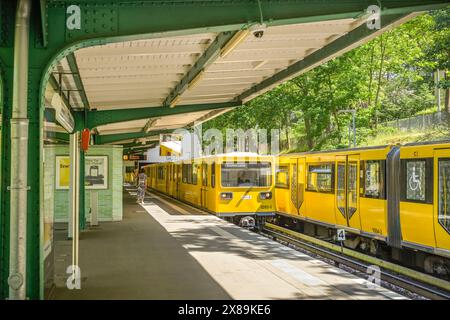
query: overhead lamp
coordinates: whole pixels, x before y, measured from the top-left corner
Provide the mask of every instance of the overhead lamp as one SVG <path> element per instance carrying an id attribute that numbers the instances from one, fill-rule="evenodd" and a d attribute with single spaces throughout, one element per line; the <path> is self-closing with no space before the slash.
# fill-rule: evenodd
<path id="1" fill-rule="evenodd" d="M 202 78 L 203 78 L 204 74 L 204 70 L 201 70 L 191 81 L 188 86 L 188 90 L 190 90 L 197 85 Z"/>
<path id="2" fill-rule="evenodd" d="M 172 101 L 169 106 L 170 108 L 174 108 L 179 101 L 180 99 L 180 95 L 177 95 Z"/>
<path id="3" fill-rule="evenodd" d="M 225 45 L 225 46 L 221 48 L 220 55 L 221 58 L 224 58 L 233 50 L 243 41 L 244 41 L 249 34 L 250 31 L 247 29 L 243 30 L 241 30 L 236 33 Z"/>

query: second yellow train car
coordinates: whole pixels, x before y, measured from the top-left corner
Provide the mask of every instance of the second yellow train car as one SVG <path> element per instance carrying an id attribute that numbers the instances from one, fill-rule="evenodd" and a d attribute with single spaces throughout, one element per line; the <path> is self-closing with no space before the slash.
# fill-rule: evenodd
<path id="1" fill-rule="evenodd" d="M 345 245 L 354 248 L 358 248 L 378 254 L 382 251 L 399 260 L 409 257 L 415 266 L 421 266 L 429 273 L 450 274 L 450 142 L 420 143 L 401 146 L 389 146 L 284 155 L 278 158 L 275 174 L 275 192 L 278 220 L 285 224 L 290 224 L 312 234 L 327 238 L 334 236 L 337 229 L 345 229 L 350 233 Z M 415 250 L 419 254 L 411 255 Z"/>

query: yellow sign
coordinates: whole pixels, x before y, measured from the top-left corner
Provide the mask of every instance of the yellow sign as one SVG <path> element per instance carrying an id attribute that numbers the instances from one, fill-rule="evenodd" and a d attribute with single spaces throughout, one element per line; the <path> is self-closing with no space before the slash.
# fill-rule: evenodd
<path id="1" fill-rule="evenodd" d="M 70 176 L 70 158 L 66 156 L 57 156 L 56 159 L 56 189 L 67 189 L 69 188 Z"/>

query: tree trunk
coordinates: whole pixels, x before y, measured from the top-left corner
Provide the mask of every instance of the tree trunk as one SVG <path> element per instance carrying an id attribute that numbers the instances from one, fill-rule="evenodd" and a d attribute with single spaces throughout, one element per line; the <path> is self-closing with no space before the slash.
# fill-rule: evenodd
<path id="1" fill-rule="evenodd" d="M 314 146 L 314 143 L 313 138 L 311 134 L 311 124 L 310 117 L 305 114 L 304 117 L 305 129 L 306 133 L 307 145 L 309 150 L 312 150 Z"/>
<path id="2" fill-rule="evenodd" d="M 450 112 L 450 88 L 447 88 L 445 91 L 444 108 L 449 114 Z M 446 81 L 450 80 L 450 74 L 447 70 L 447 72 L 445 72 L 445 76 Z"/>
<path id="3" fill-rule="evenodd" d="M 374 108 L 375 106 L 375 128 L 377 128 L 379 120 L 378 117 L 378 107 L 379 99 L 381 88 L 382 77 L 384 64 L 384 60 L 387 43 L 387 39 L 385 40 L 383 35 L 381 35 L 380 38 L 381 53 L 380 60 L 380 65 L 378 75 L 377 91 L 376 92 Z"/>
<path id="4" fill-rule="evenodd" d="M 372 102 L 372 93 L 373 75 L 373 66 L 375 51 L 375 46 L 376 45 L 372 44 L 371 56 L 370 60 L 369 75 L 369 80 L 368 91 L 369 95 L 368 98 L 367 107 L 370 107 Z"/>

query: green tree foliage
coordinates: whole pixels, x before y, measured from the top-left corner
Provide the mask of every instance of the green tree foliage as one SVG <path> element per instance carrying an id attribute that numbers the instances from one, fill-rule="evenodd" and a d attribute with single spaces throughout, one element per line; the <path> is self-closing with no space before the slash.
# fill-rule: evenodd
<path id="1" fill-rule="evenodd" d="M 279 129 L 284 140 L 282 147 L 287 151 L 315 150 L 345 147 L 349 145 L 348 126 L 351 120 L 350 113 L 341 112 L 349 109 L 357 111 L 356 121 L 358 144 L 368 139 L 377 129 L 380 123 L 410 116 L 434 106 L 434 91 L 435 87 L 433 73 L 436 69 L 449 70 L 450 26 L 450 10 L 442 10 L 420 16 L 401 26 L 383 34 L 368 43 L 291 80 L 260 96 L 245 105 L 208 122 L 203 126 L 205 130 L 209 128 L 252 128 Z M 448 78 L 442 80 L 441 87 L 448 85 Z"/>

